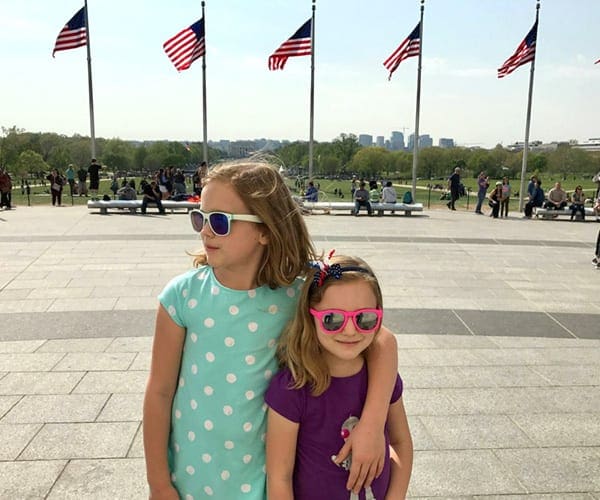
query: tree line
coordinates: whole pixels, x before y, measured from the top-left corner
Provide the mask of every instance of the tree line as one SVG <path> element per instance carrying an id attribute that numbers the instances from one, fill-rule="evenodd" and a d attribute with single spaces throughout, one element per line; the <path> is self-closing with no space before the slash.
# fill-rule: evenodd
<path id="1" fill-rule="evenodd" d="M 53 133 L 33 133 L 14 127 L 8 128 L 2 127 L 0 138 L 0 166 L 7 169 L 16 179 L 40 175 L 54 168 L 63 172 L 70 163 L 78 167 L 90 164 L 90 138 L 76 134 L 70 137 Z M 412 178 L 412 151 L 390 151 L 382 147 L 362 147 L 354 134 L 342 134 L 332 141 L 315 143 L 313 157 L 313 176 L 318 177 L 355 175 L 367 178 Z M 97 159 L 112 172 L 151 173 L 162 167 L 189 168 L 202 162 L 202 142 L 156 141 L 135 142 L 114 138 L 110 139 L 98 138 L 96 142 Z M 417 176 L 426 180 L 445 179 L 454 167 L 461 167 L 466 175 L 476 177 L 481 170 L 493 178 L 507 176 L 512 179 L 520 177 L 523 151 L 510 151 L 501 145 L 491 149 L 454 147 L 450 148 L 429 147 L 419 150 Z M 528 155 L 528 172 L 539 174 L 547 172 L 560 175 L 590 177 L 600 170 L 600 156 L 564 143 L 549 151 L 530 151 Z M 308 174 L 308 142 L 296 141 L 280 148 L 273 153 L 287 170 L 303 175 Z M 208 147 L 210 165 L 227 157 L 222 151 Z"/>
<path id="2" fill-rule="evenodd" d="M 90 138 L 76 134 L 70 137 L 53 133 L 33 133 L 14 127 L 8 128 L 2 127 L 0 138 L 0 166 L 6 169 L 16 178 L 36 177 L 53 169 L 63 172 L 70 163 L 78 167 L 90 164 Z M 153 173 L 160 168 L 170 166 L 181 168 L 196 166 L 202 161 L 203 155 L 202 143 L 192 143 L 186 144 L 176 141 L 159 141 L 133 142 L 115 138 L 110 139 L 96 138 L 96 156 L 99 162 L 113 172 L 133 172 L 139 174 Z M 208 148 L 209 163 L 217 161 L 224 156 L 219 150 Z"/>
<path id="3" fill-rule="evenodd" d="M 355 175 L 366 178 L 397 178 L 408 179 L 412 178 L 412 151 L 392 151 L 379 147 L 362 147 L 354 134 L 343 134 L 329 143 L 319 143 L 314 146 L 313 177 Z M 446 179 L 455 167 L 461 167 L 464 175 L 475 177 L 483 170 L 491 177 L 497 179 L 507 176 L 512 179 L 521 177 L 523 151 L 511 151 L 500 145 L 491 149 L 455 147 L 451 148 L 430 147 L 419 150 L 418 159 L 417 177 L 428 180 Z M 527 172 L 533 174 L 551 173 L 564 176 L 591 177 L 600 170 L 600 155 L 561 143 L 554 150 L 536 151 L 529 150 Z M 278 149 L 277 155 L 287 167 L 296 170 L 301 166 L 299 173 L 307 174 L 308 154 L 308 142 L 295 142 Z"/>

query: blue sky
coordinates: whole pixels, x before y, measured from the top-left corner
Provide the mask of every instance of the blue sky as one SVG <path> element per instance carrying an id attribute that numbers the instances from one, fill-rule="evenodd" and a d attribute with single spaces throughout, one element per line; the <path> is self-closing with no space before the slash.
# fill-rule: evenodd
<path id="1" fill-rule="evenodd" d="M 436 145 L 440 137 L 453 137 L 458 144 L 491 147 L 523 140 L 530 65 L 521 67 L 504 79 L 496 78 L 496 69 L 510 56 L 532 26 L 535 18 L 535 0 L 427 0 L 425 4 L 420 133 L 430 133 Z M 162 50 L 162 42 L 201 17 L 200 0 L 88 0 L 97 138 L 202 140 L 202 74 L 200 61 L 178 74 Z M 310 0 L 206 0 L 208 124 L 208 139 L 309 139 L 310 57 L 289 59 L 284 71 L 268 72 L 267 57 L 311 15 Z M 317 0 L 316 9 L 315 140 L 330 141 L 342 132 L 389 136 L 392 130 L 414 130 L 417 58 L 405 59 L 389 82 L 383 61 L 418 23 L 420 2 L 413 0 Z M 85 47 L 51 55 L 56 35 L 71 16 L 83 5 L 83 0 L 0 0 L 0 125 L 21 127 L 27 130 L 90 135 Z M 600 56 L 600 3 L 596 0 L 545 0 L 541 3 L 530 140 L 583 140 L 600 136 L 599 109 L 600 64 L 593 64 Z"/>

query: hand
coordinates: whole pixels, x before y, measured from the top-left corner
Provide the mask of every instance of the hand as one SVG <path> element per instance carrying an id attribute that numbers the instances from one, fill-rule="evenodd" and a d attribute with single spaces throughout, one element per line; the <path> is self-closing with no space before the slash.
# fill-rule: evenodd
<path id="1" fill-rule="evenodd" d="M 164 488 L 151 490 L 150 489 L 149 500 L 180 500 L 179 494 L 172 484 Z"/>
<path id="2" fill-rule="evenodd" d="M 367 427 L 363 427 L 360 421 L 352 431 L 346 442 L 336 456 L 334 462 L 339 465 L 352 451 L 352 460 L 350 472 L 346 487 L 357 495 L 362 489 L 371 485 L 372 481 L 381 474 L 384 465 L 386 444 L 383 433 L 376 433 L 371 429 Z"/>

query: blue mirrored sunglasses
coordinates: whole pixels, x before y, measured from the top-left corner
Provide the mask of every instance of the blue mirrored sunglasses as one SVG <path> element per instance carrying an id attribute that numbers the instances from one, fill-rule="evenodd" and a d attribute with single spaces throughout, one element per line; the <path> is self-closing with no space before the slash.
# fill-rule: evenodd
<path id="1" fill-rule="evenodd" d="M 211 230 L 216 236 L 226 236 L 230 233 L 231 227 L 231 221 L 236 220 L 256 223 L 260 223 L 264 222 L 257 216 L 248 214 L 235 214 L 223 212 L 205 212 L 199 209 L 192 209 L 190 213 L 191 222 L 194 230 L 200 233 L 207 222 Z"/>

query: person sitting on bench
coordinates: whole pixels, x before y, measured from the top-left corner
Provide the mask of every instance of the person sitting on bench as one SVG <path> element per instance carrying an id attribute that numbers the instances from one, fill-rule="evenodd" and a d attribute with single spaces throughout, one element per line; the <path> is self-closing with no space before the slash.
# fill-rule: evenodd
<path id="1" fill-rule="evenodd" d="M 366 207 L 369 216 L 373 215 L 372 208 L 369 199 L 369 193 L 366 189 L 366 184 L 363 180 L 359 185 L 359 189 L 356 190 L 354 194 L 354 203 L 355 201 L 354 215 L 357 217 L 361 206 Z"/>
<path id="2" fill-rule="evenodd" d="M 153 203 L 157 205 L 158 210 L 160 214 L 166 214 L 162 204 L 161 199 L 162 197 L 156 181 L 151 181 L 150 185 L 146 182 L 142 187 L 143 191 L 143 195 L 141 211 L 142 214 L 145 214 L 147 209 L 148 203 Z"/>
<path id="3" fill-rule="evenodd" d="M 308 187 L 303 198 L 303 200 L 311 202 L 317 202 L 318 200 L 318 190 L 315 186 L 313 181 L 309 181 L 308 183 Z"/>
<path id="4" fill-rule="evenodd" d="M 544 203 L 544 208 L 548 209 L 557 210 L 561 210 L 567 206 L 567 194 L 562 188 L 560 182 L 556 182 L 553 188 L 548 191 L 547 199 Z"/>

